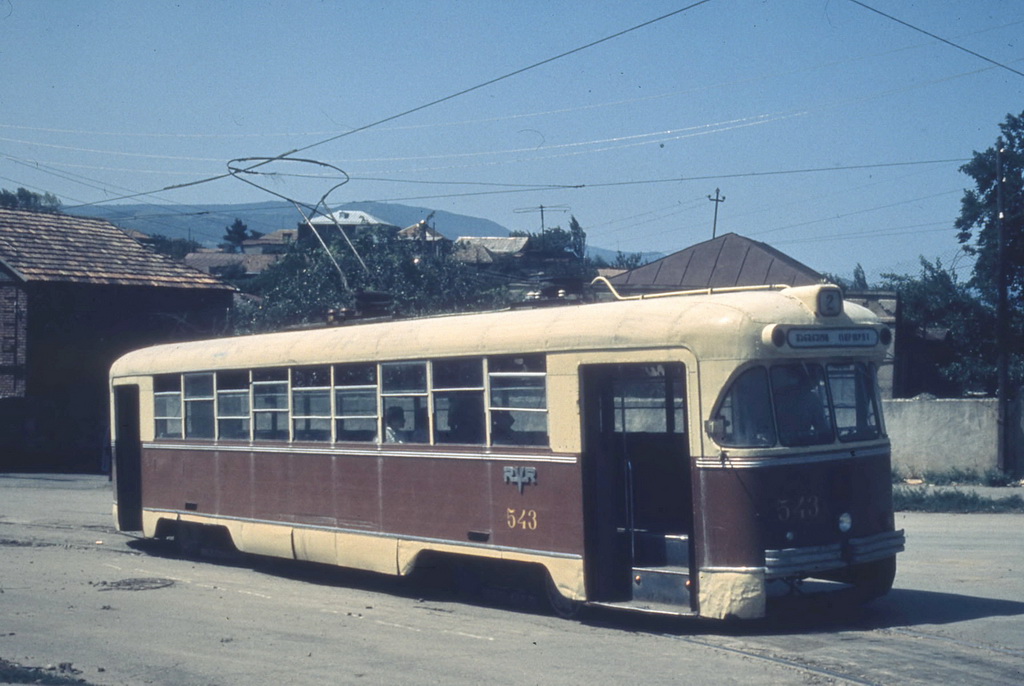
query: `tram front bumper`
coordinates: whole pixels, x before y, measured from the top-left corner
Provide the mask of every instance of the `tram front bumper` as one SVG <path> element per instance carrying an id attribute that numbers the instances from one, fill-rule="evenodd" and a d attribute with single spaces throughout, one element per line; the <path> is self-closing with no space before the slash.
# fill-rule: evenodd
<path id="1" fill-rule="evenodd" d="M 766 580 L 807 576 L 811 574 L 879 560 L 891 557 L 904 550 L 905 544 L 905 534 L 903 530 L 896 530 L 872 535 L 826 545 L 765 551 L 765 576 Z"/>

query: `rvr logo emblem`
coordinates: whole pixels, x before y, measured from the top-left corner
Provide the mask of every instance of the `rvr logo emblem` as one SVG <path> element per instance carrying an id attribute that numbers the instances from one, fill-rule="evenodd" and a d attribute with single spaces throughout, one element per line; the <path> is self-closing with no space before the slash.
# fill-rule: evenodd
<path id="1" fill-rule="evenodd" d="M 537 485 L 537 471 L 535 467 L 509 466 L 505 466 L 503 472 L 505 484 L 513 484 L 517 486 L 521 495 L 524 491 L 524 487 L 529 484 Z"/>

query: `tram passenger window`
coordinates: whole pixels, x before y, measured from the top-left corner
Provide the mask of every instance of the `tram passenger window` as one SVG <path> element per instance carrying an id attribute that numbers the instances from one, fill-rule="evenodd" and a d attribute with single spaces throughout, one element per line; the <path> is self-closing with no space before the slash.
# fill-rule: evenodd
<path id="1" fill-rule="evenodd" d="M 192 438 L 213 439 L 215 433 L 214 410 L 214 391 L 213 374 L 208 373 L 200 374 L 184 374 L 183 379 L 184 383 L 185 437 Z"/>
<path id="2" fill-rule="evenodd" d="M 541 355 L 495 357 L 488 360 L 490 389 L 489 403 L 491 443 L 495 445 L 548 445 L 545 358 Z"/>
<path id="3" fill-rule="evenodd" d="M 254 438 L 258 440 L 276 440 L 287 441 L 289 437 L 288 416 L 288 370 L 276 370 L 254 370 L 252 386 L 253 390 L 253 412 Z"/>
<path id="4" fill-rule="evenodd" d="M 828 365 L 828 382 L 835 412 L 837 433 L 840 441 L 850 441 L 877 439 L 882 433 L 878 403 L 878 394 L 875 379 L 875 369 L 862 363 Z"/>
<path id="5" fill-rule="evenodd" d="M 233 372 L 218 372 L 216 376 L 217 411 L 218 438 L 233 440 L 249 440 L 250 433 L 249 371 L 235 371 Z"/>
<path id="6" fill-rule="evenodd" d="M 391 393 L 426 393 L 426 362 L 414 362 L 412 363 L 391 363 L 382 365 L 382 392 L 386 394 Z"/>
<path id="7" fill-rule="evenodd" d="M 331 441 L 331 388 L 330 367 L 297 368 L 292 370 L 292 399 L 293 439 L 297 441 Z"/>
<path id="8" fill-rule="evenodd" d="M 483 366 L 482 358 L 434 361 L 432 370 L 435 442 L 442 443 L 481 445 L 485 442 L 485 424 Z"/>
<path id="9" fill-rule="evenodd" d="M 483 396 L 483 390 L 478 391 L 458 391 L 436 392 L 434 397 L 436 442 L 444 443 L 483 445 L 485 437 L 485 422 Z"/>
<path id="10" fill-rule="evenodd" d="M 430 439 L 427 390 L 426 362 L 381 364 L 381 391 L 384 420 L 382 435 L 384 442 L 395 443 L 428 443 Z"/>
<path id="11" fill-rule="evenodd" d="M 773 422 L 767 372 L 763 367 L 754 367 L 747 370 L 734 380 L 720 403 L 713 419 L 721 426 L 720 434 L 714 437 L 719 444 L 726 447 L 767 447 L 776 444 L 776 436 Z"/>
<path id="12" fill-rule="evenodd" d="M 359 442 L 375 441 L 377 437 L 377 380 L 376 365 L 372 364 L 335 365 L 335 406 L 336 440 L 340 442 L 348 441 Z"/>
<path id="13" fill-rule="evenodd" d="M 155 434 L 157 438 L 182 438 L 182 418 L 181 377 L 177 374 L 154 376 L 154 400 Z"/>
<path id="14" fill-rule="evenodd" d="M 785 446 L 801 446 L 826 444 L 835 441 L 824 372 L 819 364 L 796 363 L 773 366 L 771 372 L 772 391 L 780 441 Z"/>

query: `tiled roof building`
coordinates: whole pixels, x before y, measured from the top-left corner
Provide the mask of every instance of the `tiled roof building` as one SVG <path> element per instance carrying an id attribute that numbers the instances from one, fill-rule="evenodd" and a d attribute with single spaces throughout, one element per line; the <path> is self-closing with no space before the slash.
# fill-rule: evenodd
<path id="1" fill-rule="evenodd" d="M 56 282 L 223 290 L 231 288 L 201 272 L 187 268 L 165 256 L 150 251 L 119 228 L 103 220 L 11 210 L 0 210 L 0 265 L 24 282 Z"/>
<path id="2" fill-rule="evenodd" d="M 107 371 L 115 358 L 131 349 L 158 342 L 208 336 L 222 331 L 234 290 L 217 279 L 152 252 L 107 221 L 52 214 L 0 209 L 0 447 L 0 469 L 99 471 L 105 463 L 108 420 Z"/>

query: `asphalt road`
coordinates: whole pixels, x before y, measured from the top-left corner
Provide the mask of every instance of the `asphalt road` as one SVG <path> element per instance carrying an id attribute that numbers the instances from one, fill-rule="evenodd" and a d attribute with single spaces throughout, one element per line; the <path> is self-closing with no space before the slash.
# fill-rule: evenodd
<path id="1" fill-rule="evenodd" d="M 485 589 L 470 596 L 403 581 L 314 566 L 246 558 L 182 559 L 169 548 L 116 533 L 112 526 L 109 484 L 101 477 L 0 475 L 0 659 L 43 670 L 46 676 L 97 685 L 460 684 L 928 684 L 1024 684 L 1024 515 L 900 514 L 897 526 L 907 529 L 908 551 L 902 554 L 894 592 L 864 609 L 794 599 L 781 600 L 768 620 L 733 625 L 699 620 L 668 621 L 594 612 L 575 622 L 548 615 L 541 601 L 520 588 Z"/>

